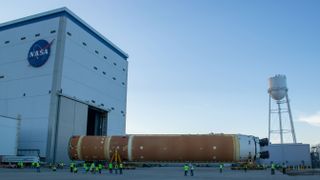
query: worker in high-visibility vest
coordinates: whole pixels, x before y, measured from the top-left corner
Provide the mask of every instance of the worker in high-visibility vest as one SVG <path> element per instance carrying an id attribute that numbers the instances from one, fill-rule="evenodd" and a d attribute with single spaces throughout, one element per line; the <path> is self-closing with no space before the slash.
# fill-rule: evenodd
<path id="1" fill-rule="evenodd" d="M 222 173 L 224 165 L 222 163 L 219 165 L 219 169 L 220 173 Z"/>
<path id="2" fill-rule="evenodd" d="M 98 164 L 95 168 L 95 172 L 98 173 L 99 172 L 99 168 Z"/>
<path id="3" fill-rule="evenodd" d="M 187 176 L 188 175 L 189 167 L 186 163 L 183 168 L 184 170 L 184 176 Z"/>
<path id="4" fill-rule="evenodd" d="M 24 163 L 20 161 L 21 162 L 18 162 L 17 166 L 18 164 L 18 168 L 24 168 Z"/>
<path id="5" fill-rule="evenodd" d="M 75 163 L 73 162 L 71 162 L 70 165 L 70 171 L 72 174 L 73 171 L 74 166 L 75 168 Z"/>
<path id="6" fill-rule="evenodd" d="M 123 164 L 121 162 L 119 165 L 120 174 L 123 174 Z"/>
<path id="7" fill-rule="evenodd" d="M 83 166 L 84 169 L 87 174 L 89 170 L 89 169 L 88 165 L 86 164 L 88 163 L 84 163 Z"/>
<path id="8" fill-rule="evenodd" d="M 41 163 L 37 162 L 36 161 L 35 166 L 37 170 L 37 172 L 40 172 L 40 164 Z"/>
<path id="9" fill-rule="evenodd" d="M 103 167 L 104 166 L 100 163 L 99 162 L 98 167 L 99 174 L 101 174 Z"/>
<path id="10" fill-rule="evenodd" d="M 74 165 L 73 172 L 73 173 L 77 173 L 78 171 L 77 167 L 75 166 Z"/>
<path id="11" fill-rule="evenodd" d="M 118 171 L 119 167 L 117 161 L 114 165 L 115 174 L 118 174 Z"/>
<path id="12" fill-rule="evenodd" d="M 95 164 L 92 162 L 90 166 L 90 171 L 91 173 L 95 173 Z"/>
<path id="13" fill-rule="evenodd" d="M 112 173 L 113 167 L 113 166 L 112 162 L 109 162 L 108 169 L 109 169 L 109 173 Z"/>
<path id="14" fill-rule="evenodd" d="M 275 173 L 275 165 L 272 161 L 271 168 L 271 174 L 274 175 Z"/>

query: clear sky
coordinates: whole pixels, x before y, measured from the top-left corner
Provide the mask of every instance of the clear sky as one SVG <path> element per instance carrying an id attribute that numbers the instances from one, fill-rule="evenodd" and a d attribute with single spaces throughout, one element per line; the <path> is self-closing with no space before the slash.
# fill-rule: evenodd
<path id="1" fill-rule="evenodd" d="M 262 138 L 268 136 L 268 78 L 276 74 L 286 74 L 292 110 L 298 142 L 315 144 L 320 142 L 320 1 L 314 0 L 268 0 L 264 1 L 252 0 L 119 0 L 110 1 L 106 0 L 85 0 L 63 1 L 53 0 L 49 1 L 37 0 L 20 1 L 11 0 L 1 3 L 0 10 L 0 23 L 45 11 L 65 6 L 75 13 L 90 25 L 129 54 L 128 102 L 127 107 L 127 133 L 236 133 L 256 135 Z"/>

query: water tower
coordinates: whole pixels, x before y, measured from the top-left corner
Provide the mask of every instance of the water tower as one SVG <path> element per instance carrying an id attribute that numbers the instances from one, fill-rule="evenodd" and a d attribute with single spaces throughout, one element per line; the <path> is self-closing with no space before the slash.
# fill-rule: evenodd
<path id="1" fill-rule="evenodd" d="M 269 78 L 269 87 L 268 91 L 269 95 L 269 130 L 268 135 L 269 141 L 272 133 L 279 134 L 280 134 L 280 143 L 283 144 L 284 142 L 284 133 L 291 133 L 292 137 L 293 143 L 296 143 L 296 138 L 293 121 L 291 111 L 288 95 L 288 91 L 286 81 L 286 76 L 284 75 L 276 75 L 276 76 Z M 271 119 L 274 114 L 279 122 L 279 124 L 278 129 L 272 129 L 271 126 L 272 124 Z M 283 121 L 284 115 L 286 115 L 289 117 L 290 125 L 290 129 L 286 129 L 284 126 Z M 271 106 L 276 105 L 276 108 Z"/>

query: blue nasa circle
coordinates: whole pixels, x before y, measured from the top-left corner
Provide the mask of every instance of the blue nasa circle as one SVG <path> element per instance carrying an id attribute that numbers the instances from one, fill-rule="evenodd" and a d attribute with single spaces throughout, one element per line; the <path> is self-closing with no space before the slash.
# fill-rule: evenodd
<path id="1" fill-rule="evenodd" d="M 39 67 L 45 64 L 49 58 L 50 55 L 51 43 L 45 40 L 37 40 L 30 48 L 28 54 L 28 58 L 27 58 L 30 65 L 34 67 Z"/>

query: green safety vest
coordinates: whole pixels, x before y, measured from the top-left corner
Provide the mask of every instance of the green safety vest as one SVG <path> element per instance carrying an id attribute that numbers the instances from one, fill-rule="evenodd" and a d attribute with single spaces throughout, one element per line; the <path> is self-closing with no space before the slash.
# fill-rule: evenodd
<path id="1" fill-rule="evenodd" d="M 113 164 L 111 163 L 109 163 L 109 167 L 108 165 L 109 169 L 111 169 L 113 168 Z"/>
<path id="2" fill-rule="evenodd" d="M 121 163 L 120 162 L 119 166 L 122 170 L 123 167 L 123 164 Z"/>
<path id="3" fill-rule="evenodd" d="M 189 170 L 189 166 L 185 165 L 184 167 L 184 171 L 188 171 Z"/>
<path id="4" fill-rule="evenodd" d="M 37 168 L 41 166 L 40 165 L 39 163 L 36 163 L 36 166 Z"/>
<path id="5" fill-rule="evenodd" d="M 224 168 L 223 167 L 222 163 L 220 166 L 220 169 Z"/>
<path id="6" fill-rule="evenodd" d="M 100 170 L 104 168 L 103 167 L 102 164 L 99 164 L 98 167 Z"/>
<path id="7" fill-rule="evenodd" d="M 273 163 L 271 166 L 272 169 L 275 169 L 275 165 Z"/>

